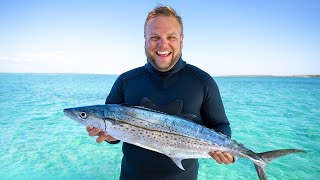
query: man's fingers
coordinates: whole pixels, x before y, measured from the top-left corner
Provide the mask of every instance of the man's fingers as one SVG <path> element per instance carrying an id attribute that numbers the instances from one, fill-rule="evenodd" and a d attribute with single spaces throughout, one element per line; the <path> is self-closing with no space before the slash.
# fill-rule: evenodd
<path id="1" fill-rule="evenodd" d="M 118 139 L 113 138 L 113 137 L 109 135 L 106 137 L 106 141 L 110 142 L 111 141 L 116 141 Z"/>
<path id="2" fill-rule="evenodd" d="M 92 126 L 86 126 L 86 131 L 89 132 L 95 127 Z"/>
<path id="3" fill-rule="evenodd" d="M 216 151 L 212 152 L 209 152 L 209 154 L 212 158 L 216 160 L 216 162 L 220 164 L 224 163 L 225 164 L 229 164 L 234 162 L 234 159 L 232 155 L 226 152 Z"/>
<path id="4" fill-rule="evenodd" d="M 229 160 L 225 155 L 225 153 L 219 152 L 218 155 L 220 159 L 221 159 L 224 164 L 229 164 L 233 161 L 229 161 Z"/>
<path id="5" fill-rule="evenodd" d="M 234 159 L 232 155 L 228 153 L 225 152 L 223 153 L 226 158 L 227 158 L 230 163 L 233 163 L 234 161 Z"/>
<path id="6" fill-rule="evenodd" d="M 217 152 L 209 152 L 209 154 L 212 158 L 216 160 L 217 163 L 221 164 L 222 162 L 222 161 L 218 155 Z"/>
<path id="7" fill-rule="evenodd" d="M 101 130 L 100 128 L 94 128 L 88 132 L 89 136 L 95 136 L 99 134 Z"/>
<path id="8" fill-rule="evenodd" d="M 88 135 L 92 137 L 93 136 L 98 136 L 96 140 L 97 143 L 102 143 L 100 142 L 107 141 L 109 142 L 114 141 L 118 140 L 113 137 L 107 134 L 109 133 L 103 131 L 102 132 L 100 128 L 95 128 L 92 126 L 87 126 L 86 129 L 88 133 Z"/>
<path id="9" fill-rule="evenodd" d="M 228 161 L 228 160 L 221 151 L 217 151 L 216 153 L 219 158 L 221 162 L 221 163 L 225 163 L 225 165 Z"/>
<path id="10" fill-rule="evenodd" d="M 100 143 L 106 140 L 107 136 L 108 136 L 106 132 L 100 131 L 98 134 L 98 138 L 96 140 L 97 143 Z"/>

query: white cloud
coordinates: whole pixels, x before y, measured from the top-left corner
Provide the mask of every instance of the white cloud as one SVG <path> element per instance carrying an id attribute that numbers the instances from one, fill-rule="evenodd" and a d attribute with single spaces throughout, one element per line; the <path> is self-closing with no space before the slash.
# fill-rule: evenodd
<path id="1" fill-rule="evenodd" d="M 33 60 L 28 58 L 14 57 L 0 57 L 0 62 L 3 61 L 19 62 L 30 62 Z"/>

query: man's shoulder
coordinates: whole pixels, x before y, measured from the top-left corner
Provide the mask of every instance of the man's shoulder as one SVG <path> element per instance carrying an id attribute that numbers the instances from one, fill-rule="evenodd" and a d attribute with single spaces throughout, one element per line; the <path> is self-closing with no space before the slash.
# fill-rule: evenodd
<path id="1" fill-rule="evenodd" d="M 147 73 L 146 69 L 142 66 L 140 67 L 138 67 L 127 71 L 121 74 L 120 77 L 127 80 L 130 79 L 142 76 L 146 74 Z"/>
<path id="2" fill-rule="evenodd" d="M 213 79 L 212 76 L 205 71 L 196 66 L 189 64 L 187 64 L 185 68 L 186 72 L 191 74 L 195 77 L 202 80 L 210 80 L 208 79 L 212 80 Z"/>

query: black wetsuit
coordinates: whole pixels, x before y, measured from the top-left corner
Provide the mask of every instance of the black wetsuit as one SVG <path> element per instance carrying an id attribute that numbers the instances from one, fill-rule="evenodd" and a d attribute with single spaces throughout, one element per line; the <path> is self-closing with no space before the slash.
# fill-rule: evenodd
<path id="1" fill-rule="evenodd" d="M 188 64 L 180 59 L 174 67 L 168 72 L 160 72 L 154 69 L 149 62 L 144 66 L 134 69 L 120 75 L 115 82 L 109 95 L 106 100 L 106 103 L 123 103 L 133 105 L 144 105 L 143 99 L 148 99 L 163 111 L 172 114 L 189 114 L 196 115 L 196 118 L 192 119 L 195 122 L 216 130 L 225 134 L 231 137 L 231 130 L 224 109 L 218 88 L 214 80 L 210 75 L 196 67 Z M 197 159 L 188 159 L 181 161 L 185 171 L 178 168 L 170 158 L 165 155 L 132 145 L 127 143 L 123 143 L 123 155 L 120 179 L 125 180 L 130 179 L 134 180 L 138 179 L 141 180 L 147 179 L 158 180 L 170 179 L 171 180 L 182 180 L 197 179 L 199 166 Z"/>

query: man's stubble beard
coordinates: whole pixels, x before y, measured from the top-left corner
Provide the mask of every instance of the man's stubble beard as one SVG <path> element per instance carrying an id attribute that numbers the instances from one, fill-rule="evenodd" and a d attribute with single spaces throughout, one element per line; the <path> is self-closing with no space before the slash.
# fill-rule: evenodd
<path id="1" fill-rule="evenodd" d="M 181 56 L 181 50 L 183 49 L 180 49 L 180 54 L 179 52 L 177 56 L 173 56 L 168 67 L 159 67 L 156 62 L 155 58 L 151 57 L 151 55 L 149 53 L 147 48 L 145 46 L 145 52 L 147 59 L 148 62 L 158 71 L 162 72 L 166 72 L 172 69 L 176 63 L 177 63 Z"/>

